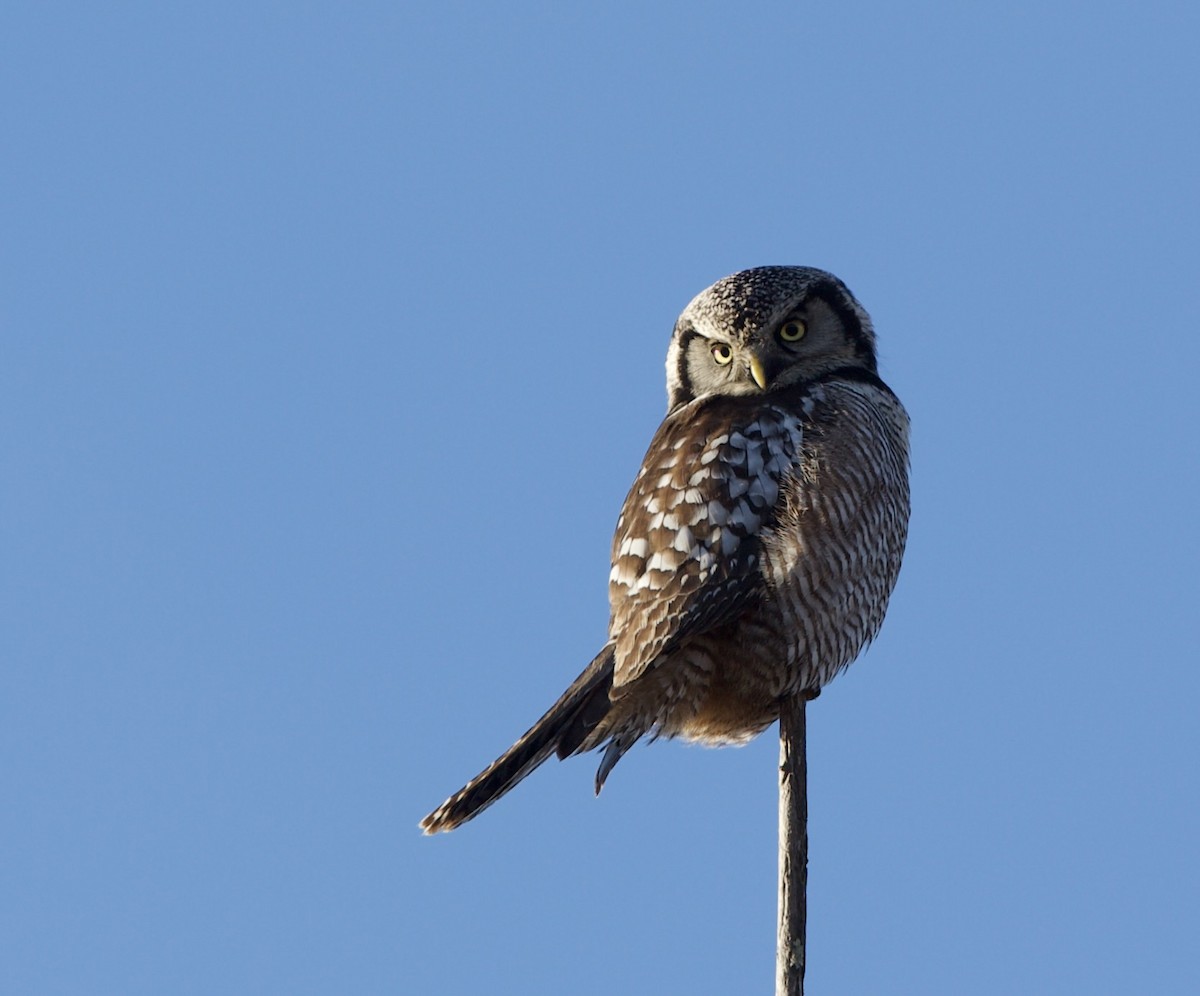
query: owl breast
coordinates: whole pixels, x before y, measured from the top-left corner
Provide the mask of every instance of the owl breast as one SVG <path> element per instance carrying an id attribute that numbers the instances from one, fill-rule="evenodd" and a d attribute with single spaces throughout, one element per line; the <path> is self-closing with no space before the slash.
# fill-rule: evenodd
<path id="1" fill-rule="evenodd" d="M 785 655 L 783 665 L 796 683 L 788 690 L 820 688 L 845 668 L 878 633 L 898 574 L 905 544 L 909 509 L 907 414 L 892 394 L 871 384 L 837 382 L 822 386 L 800 458 L 784 487 L 775 525 L 763 532 L 761 566 L 768 597 L 761 611 L 775 620 L 788 637 L 778 645 Z"/>

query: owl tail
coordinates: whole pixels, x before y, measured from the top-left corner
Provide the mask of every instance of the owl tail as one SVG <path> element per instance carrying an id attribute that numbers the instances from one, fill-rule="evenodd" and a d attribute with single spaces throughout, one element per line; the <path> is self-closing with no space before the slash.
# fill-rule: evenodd
<path id="1" fill-rule="evenodd" d="M 612 645 L 607 645 L 558 700 L 518 741 L 488 767 L 421 821 L 420 826 L 426 834 L 451 830 L 473 818 L 510 790 L 554 753 L 561 759 L 579 751 L 590 734 L 607 714 L 611 706 L 609 695 L 613 679 L 614 660 Z"/>

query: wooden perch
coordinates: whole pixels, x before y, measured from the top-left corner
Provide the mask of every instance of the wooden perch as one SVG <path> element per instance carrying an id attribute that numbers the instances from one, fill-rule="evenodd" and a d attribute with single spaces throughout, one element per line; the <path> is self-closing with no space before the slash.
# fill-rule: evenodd
<path id="1" fill-rule="evenodd" d="M 789 697 L 781 704 L 780 725 L 779 838 L 779 888 L 776 996 L 802 996 L 804 990 L 808 843 L 807 827 L 806 698 L 801 693 Z"/>

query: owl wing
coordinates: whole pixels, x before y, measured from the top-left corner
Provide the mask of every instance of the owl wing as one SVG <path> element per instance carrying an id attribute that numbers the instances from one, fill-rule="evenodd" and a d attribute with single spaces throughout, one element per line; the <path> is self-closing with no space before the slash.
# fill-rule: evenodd
<path id="1" fill-rule="evenodd" d="M 710 397 L 698 399 L 669 415 L 656 434 L 624 504 L 614 536 L 609 590 L 611 607 L 610 638 L 615 644 L 614 692 L 641 676 L 658 658 L 691 637 L 731 622 L 760 598 L 764 589 L 760 572 L 761 532 L 774 523 L 783 481 L 799 459 L 802 436 L 800 418 L 781 408 L 763 405 L 760 398 Z"/>

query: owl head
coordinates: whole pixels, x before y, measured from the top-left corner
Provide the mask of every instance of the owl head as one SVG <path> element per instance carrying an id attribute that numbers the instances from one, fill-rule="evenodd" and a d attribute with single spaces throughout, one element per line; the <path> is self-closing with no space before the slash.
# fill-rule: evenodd
<path id="1" fill-rule="evenodd" d="M 875 337 L 869 316 L 838 277 L 811 267 L 768 266 L 745 270 L 719 280 L 694 298 L 676 322 L 666 364 L 669 411 L 707 394 L 742 395 L 769 394 L 800 383 L 811 381 L 833 370 L 852 368 L 876 376 Z"/>

